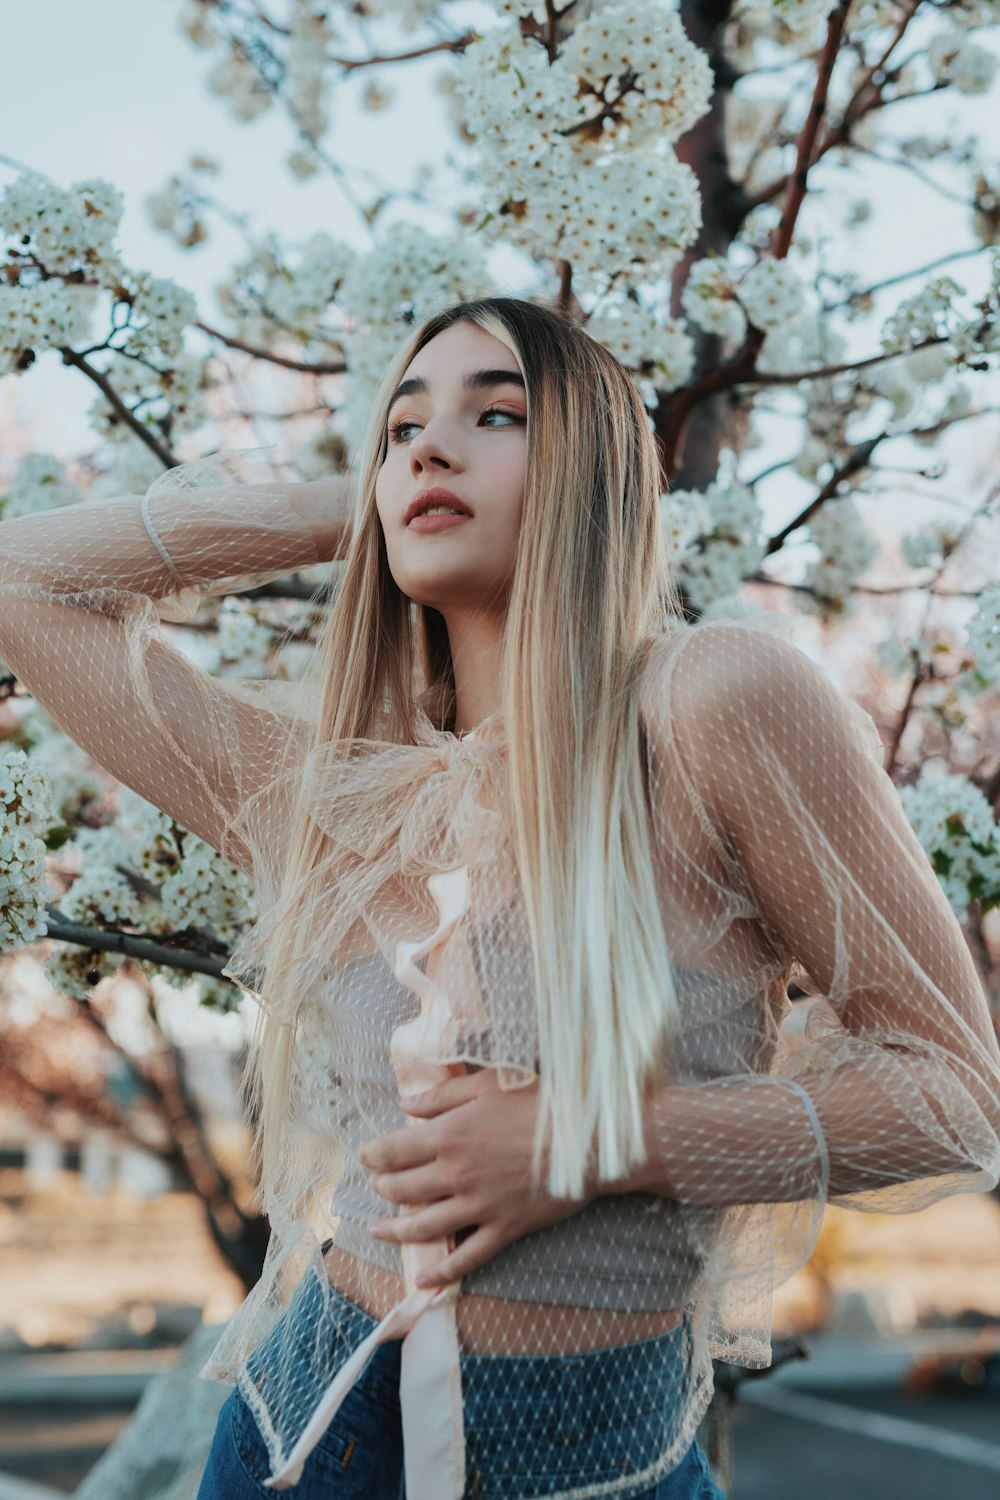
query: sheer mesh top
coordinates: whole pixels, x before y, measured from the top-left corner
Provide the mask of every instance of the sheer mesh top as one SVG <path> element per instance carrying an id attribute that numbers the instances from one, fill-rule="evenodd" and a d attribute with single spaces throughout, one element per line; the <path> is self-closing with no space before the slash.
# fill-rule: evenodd
<path id="1" fill-rule="evenodd" d="M 884 770 L 876 728 L 784 634 L 778 617 L 675 627 L 651 646 L 638 693 L 660 902 L 680 1020 L 650 1144 L 670 1193 L 606 1195 L 548 1229 L 515 1242 L 463 1283 L 455 1308 L 468 1422 L 468 1461 L 482 1497 L 639 1495 L 679 1461 L 711 1394 L 711 1355 L 757 1365 L 768 1363 L 771 1289 L 809 1255 L 826 1200 L 860 1209 L 905 1210 L 997 1182 L 1000 1062 L 981 983 L 957 923 Z M 430 883 L 436 874 L 465 870 L 467 897 L 435 955 L 436 980 L 453 1009 L 428 1050 L 434 1064 L 497 1069 L 502 1088 L 533 1077 L 537 1053 L 529 944 L 505 799 L 506 735 L 499 713 L 461 740 L 419 712 L 416 743 L 357 742 L 346 777 L 312 733 L 315 684 L 242 684 L 210 678 L 174 646 L 163 624 L 187 618 L 198 598 L 329 560 L 331 543 L 286 487 L 249 483 L 238 459 L 172 470 L 146 496 L 162 549 L 153 544 L 136 497 L 89 503 L 0 525 L 0 656 L 67 732 L 111 772 L 253 876 L 261 916 L 234 953 L 229 972 L 267 1008 L 266 952 L 294 814 L 304 807 L 327 836 L 328 860 L 313 874 L 316 919 L 301 947 L 298 1013 L 274 1018 L 296 1026 L 295 1109 L 287 1127 L 302 1137 L 302 1179 L 284 1200 L 267 1204 L 273 1231 L 264 1274 L 224 1332 L 206 1373 L 241 1384 L 277 1469 L 299 1438 L 318 1396 L 357 1343 L 332 1287 L 378 1319 L 405 1290 L 398 1248 L 371 1240 L 366 1226 L 387 1212 L 356 1159 L 361 1143 L 404 1123 L 392 1058 L 393 1034 L 419 1011 L 414 986 L 400 979 L 400 946 L 421 941 L 440 921 Z M 541 1476 L 534 1467 L 530 1385 L 517 1435 L 503 1430 L 510 1404 L 489 1402 L 490 1360 L 516 1354 L 524 1379 L 536 1355 L 583 1362 L 589 1467 Z M 585 1380 L 609 1349 L 621 1351 L 624 1381 Z M 309 1308 L 307 1343 L 282 1337 L 290 1303 Z M 790 979 L 807 992 L 805 1026 L 785 1027 Z M 496 1456 L 518 1451 L 514 1472 Z"/>

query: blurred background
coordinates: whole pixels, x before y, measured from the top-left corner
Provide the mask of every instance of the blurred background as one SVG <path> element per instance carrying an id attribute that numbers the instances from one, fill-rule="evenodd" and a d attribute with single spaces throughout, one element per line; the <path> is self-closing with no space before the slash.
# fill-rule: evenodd
<path id="1" fill-rule="evenodd" d="M 873 715 L 910 816 L 947 890 L 995 1008 L 1000 1002 L 1000 548 L 996 354 L 1000 172 L 995 150 L 1000 8 L 992 0 L 680 5 L 651 0 L 635 14 L 679 17 L 712 62 L 710 138 L 662 109 L 664 141 L 700 180 L 703 225 L 681 248 L 602 280 L 601 256 L 543 246 L 530 215 L 511 214 L 495 160 L 512 142 L 476 115 L 515 106 L 470 52 L 477 34 L 555 26 L 553 48 L 602 7 L 360 0 L 352 5 L 303 0 L 36 0 L 2 9 L 5 80 L 0 96 L 0 189 L 35 183 L 40 197 L 98 177 L 121 192 L 117 269 L 98 273 L 94 305 L 113 331 L 82 355 L 123 397 L 130 424 L 53 336 L 0 366 L 0 516 L 145 486 L 171 461 L 230 447 L 270 445 L 287 470 L 307 478 L 344 466 L 375 368 L 412 320 L 485 279 L 504 292 L 558 296 L 598 328 L 640 379 L 665 455 L 664 527 L 692 618 L 767 608 L 794 616 L 797 640 Z M 256 1279 L 267 1238 L 242 1171 L 248 1141 L 236 1094 L 248 1012 L 218 971 L 253 901 L 221 868 L 209 867 L 216 904 L 200 924 L 190 920 L 195 854 L 90 764 L 86 764 L 7 680 L 0 687 L 0 736 L 45 771 L 54 807 L 45 835 L 47 939 L 0 945 L 0 1499 L 185 1500 L 224 1391 L 195 1378 L 220 1326 Z M 738 1500 L 994 1500 L 1000 1492 L 1000 1197 L 959 1195 L 911 1217 L 828 1212 L 814 1256 L 775 1296 L 776 1371 L 757 1376 L 723 1369 L 706 1443 Z M 318 626 L 306 576 L 280 598 L 215 602 L 182 643 L 209 669 L 233 676 L 293 675 Z M 758 330 L 774 382 L 736 379 L 701 405 L 685 450 L 677 402 Z M 137 269 L 185 288 L 195 302 L 143 325 L 146 388 L 125 379 Z M 788 197 L 824 58 L 833 68 L 827 122 L 802 204 Z M 80 872 L 125 866 L 144 920 L 128 922 Z M 774 248 L 783 223 L 796 232 L 769 310 L 745 278 Z M 18 228 L 9 198 L 0 210 L 9 286 L 31 287 Z M 637 151 L 643 134 L 609 107 L 603 145 Z M 130 957 L 95 943 L 96 929 L 136 935 Z M 481 92 L 455 97 L 463 67 Z M 177 971 L 163 943 L 198 961 Z"/>

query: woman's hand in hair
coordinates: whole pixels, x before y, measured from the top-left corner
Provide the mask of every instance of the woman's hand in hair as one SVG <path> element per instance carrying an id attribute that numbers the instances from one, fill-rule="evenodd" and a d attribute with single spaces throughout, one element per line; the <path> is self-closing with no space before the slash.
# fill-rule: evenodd
<path id="1" fill-rule="evenodd" d="M 538 1107 L 538 1083 L 501 1091 L 494 1070 L 484 1069 L 449 1079 L 403 1104 L 412 1121 L 407 1128 L 373 1139 L 359 1153 L 360 1162 L 372 1173 L 371 1187 L 389 1202 L 407 1206 L 399 1215 L 373 1223 L 372 1232 L 377 1239 L 397 1243 L 418 1243 L 465 1235 L 454 1251 L 417 1279 L 421 1286 L 441 1286 L 460 1280 L 483 1265 L 508 1243 L 578 1212 L 593 1195 L 578 1199 L 556 1198 L 531 1184 L 531 1166 Z"/>

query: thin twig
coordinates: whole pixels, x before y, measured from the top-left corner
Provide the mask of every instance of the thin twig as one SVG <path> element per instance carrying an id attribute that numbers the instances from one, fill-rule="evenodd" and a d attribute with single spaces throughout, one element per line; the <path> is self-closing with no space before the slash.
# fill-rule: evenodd
<path id="1" fill-rule="evenodd" d="M 347 368 L 345 361 L 333 362 L 310 362 L 279 355 L 262 346 L 252 344 L 199 321 L 193 325 L 204 333 L 228 347 L 245 353 L 254 357 L 297 372 L 315 375 L 326 375 L 343 374 Z"/>
<path id="2" fill-rule="evenodd" d="M 924 276 L 950 262 L 986 253 L 989 247 L 985 245 L 976 245 L 941 256 L 926 264 L 870 284 L 864 288 L 853 291 L 840 301 L 823 303 L 823 314 L 851 305 L 856 302 L 870 297 L 877 292 L 915 278 Z"/>
<path id="3" fill-rule="evenodd" d="M 770 555 L 779 550 L 794 531 L 807 524 L 813 515 L 829 500 L 836 497 L 841 484 L 848 478 L 867 466 L 874 451 L 890 434 L 885 431 L 858 444 L 809 503 L 795 518 L 768 540 L 765 555 Z"/>
<path id="4" fill-rule="evenodd" d="M 849 6 L 848 0 L 842 1 L 828 18 L 827 33 L 818 65 L 815 86 L 808 116 L 799 138 L 795 168 L 789 178 L 782 216 L 771 247 L 771 254 L 775 260 L 784 259 L 789 252 L 798 216 L 806 195 L 809 169 L 813 161 L 820 126 L 825 115 L 831 79 L 842 39 Z"/>
<path id="5" fill-rule="evenodd" d="M 786 372 L 762 372 L 755 369 L 748 375 L 742 377 L 740 383 L 746 385 L 776 386 L 794 384 L 807 380 L 827 378 L 834 375 L 859 371 L 918 350 L 935 346 L 949 341 L 949 335 L 940 335 L 920 341 L 900 350 L 883 351 L 856 361 L 845 362 L 815 369 Z"/>
<path id="6" fill-rule="evenodd" d="M 453 52 L 463 51 L 475 41 L 477 35 L 473 32 L 468 32 L 461 37 L 443 40 L 399 54 L 377 55 L 361 59 L 348 59 L 331 56 L 330 61 L 338 66 L 346 73 L 374 65 L 385 65 L 417 59 L 442 51 Z"/>
<path id="7" fill-rule="evenodd" d="M 165 443 L 161 442 L 149 428 L 137 419 L 115 390 L 107 376 L 88 363 L 86 359 L 68 346 L 61 346 L 60 351 L 64 363 L 78 369 L 99 388 L 114 412 L 155 455 L 166 469 L 176 467 L 178 460 Z"/>

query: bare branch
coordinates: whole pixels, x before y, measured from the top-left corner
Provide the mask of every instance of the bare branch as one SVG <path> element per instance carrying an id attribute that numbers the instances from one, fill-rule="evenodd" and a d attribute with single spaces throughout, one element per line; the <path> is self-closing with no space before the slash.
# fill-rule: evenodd
<path id="1" fill-rule="evenodd" d="M 911 0 L 902 17 L 893 38 L 876 63 L 870 66 L 862 76 L 837 125 L 829 129 L 818 146 L 812 161 L 813 165 L 837 147 L 849 144 L 851 128 L 868 114 L 877 109 L 884 109 L 895 103 L 903 102 L 909 95 L 886 100 L 883 91 L 886 78 L 872 89 L 872 84 L 876 76 L 882 71 L 916 13 L 922 0 Z M 788 177 L 782 174 L 745 199 L 744 212 L 769 202 L 787 188 Z M 929 93 L 947 85 L 936 84 Z"/>
<path id="2" fill-rule="evenodd" d="M 167 469 L 177 466 L 178 460 L 168 447 L 144 424 L 138 420 L 115 390 L 107 376 L 93 366 L 81 355 L 67 346 L 59 348 L 64 363 L 78 369 L 99 388 L 117 416 L 155 455 Z"/>
<path id="3" fill-rule="evenodd" d="M 223 332 L 198 320 L 193 326 L 228 347 L 245 353 L 251 356 L 297 372 L 320 376 L 346 373 L 346 362 L 310 362 L 279 355 L 263 346 L 255 345 Z"/>
<path id="4" fill-rule="evenodd" d="M 824 313 L 836 310 L 873 296 L 877 292 L 915 278 L 924 276 L 953 261 L 985 254 L 989 247 L 981 244 L 949 253 L 923 265 L 870 284 L 864 288 L 853 291 L 839 301 L 824 303 L 823 309 Z"/>
<path id="5" fill-rule="evenodd" d="M 852 143 L 855 151 L 871 160 L 907 171 L 929 188 L 945 199 L 967 209 L 972 207 L 973 201 L 970 197 L 960 194 L 940 183 L 910 159 L 901 155 L 887 156 L 872 148 Z"/>
<path id="6" fill-rule="evenodd" d="M 942 335 L 927 339 L 911 345 L 904 350 L 884 351 L 857 361 L 845 362 L 816 369 L 774 373 L 754 371 L 739 382 L 745 385 L 778 386 L 795 384 L 805 380 L 820 379 L 843 373 L 859 371 L 918 350 L 948 342 L 948 335 Z"/>
<path id="7" fill-rule="evenodd" d="M 891 777 L 896 765 L 901 740 L 916 705 L 916 697 L 922 684 L 932 678 L 925 664 L 921 664 L 919 652 L 916 648 L 911 648 L 912 671 L 906 700 L 897 718 L 884 763 L 884 768 Z"/>
<path id="8" fill-rule="evenodd" d="M 826 37 L 818 65 L 815 85 L 809 112 L 799 138 L 795 168 L 788 180 L 782 216 L 771 245 L 771 254 L 776 261 L 785 258 L 790 249 L 798 216 L 806 195 L 809 169 L 813 161 L 820 126 L 825 114 L 832 75 L 841 43 L 849 7 L 849 0 L 842 0 L 828 18 Z"/>
<path id="9" fill-rule="evenodd" d="M 475 32 L 468 32 L 460 37 L 442 40 L 404 53 L 373 56 L 361 59 L 348 59 L 331 56 L 330 61 L 336 64 L 346 73 L 374 65 L 384 65 L 416 59 L 440 52 L 463 52 L 476 38 Z"/>
<path id="10" fill-rule="evenodd" d="M 843 482 L 867 466 L 873 452 L 890 435 L 886 430 L 874 437 L 856 445 L 847 458 L 842 462 L 813 499 L 793 520 L 768 540 L 765 555 L 771 555 L 782 547 L 792 533 L 807 523 L 826 501 L 834 498 Z"/>
<path id="11" fill-rule="evenodd" d="M 98 952 L 115 952 L 134 959 L 186 972 L 202 974 L 218 979 L 224 978 L 222 961 L 194 951 L 170 947 L 141 937 L 120 932 L 93 929 L 66 919 L 54 905 L 46 905 L 48 917 L 46 938 L 71 943 Z"/>

